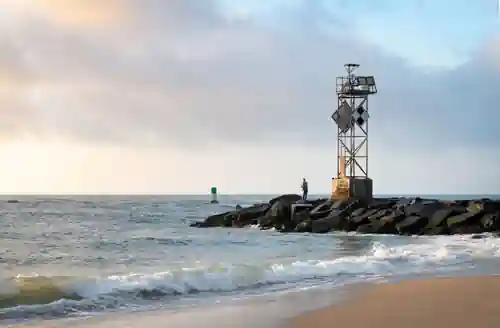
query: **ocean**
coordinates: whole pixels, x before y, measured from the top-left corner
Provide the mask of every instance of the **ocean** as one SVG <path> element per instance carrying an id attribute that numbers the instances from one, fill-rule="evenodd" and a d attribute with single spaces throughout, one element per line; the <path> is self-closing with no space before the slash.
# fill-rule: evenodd
<path id="1" fill-rule="evenodd" d="M 188 227 L 190 223 L 201 220 L 208 215 L 230 210 L 237 205 L 248 206 L 260 201 L 267 201 L 273 196 L 220 196 L 220 204 L 207 204 L 208 196 L 4 196 L 0 201 L 0 325 L 63 326 L 70 320 L 92 326 L 112 327 L 103 323 L 109 318 L 126 320 L 130 327 L 135 326 L 133 317 L 141 318 L 141 327 L 147 327 L 146 322 L 157 322 L 159 313 L 189 313 L 190 322 L 186 327 L 210 326 L 205 320 L 212 320 L 215 326 L 224 316 L 215 315 L 215 308 L 235 311 L 235 306 L 295 298 L 299 295 L 310 295 L 298 303 L 310 305 L 329 295 L 360 283 L 377 283 L 409 278 L 483 274 L 498 274 L 500 270 L 500 239 L 493 236 L 459 236 L 413 237 L 378 235 L 358 235 L 353 233 L 311 234 L 285 234 L 253 228 L 233 229 L 221 228 L 201 229 Z M 212 313 L 212 319 L 200 319 L 192 313 Z M 146 315 L 154 320 L 146 321 L 142 318 Z M 302 309 L 307 306 L 293 305 Z"/>

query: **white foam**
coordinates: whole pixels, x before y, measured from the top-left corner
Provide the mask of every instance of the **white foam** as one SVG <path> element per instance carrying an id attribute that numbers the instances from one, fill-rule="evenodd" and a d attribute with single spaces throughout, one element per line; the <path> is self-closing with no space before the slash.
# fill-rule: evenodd
<path id="1" fill-rule="evenodd" d="M 32 311 L 36 313 L 47 311 L 63 313 L 69 307 L 83 313 L 99 307 L 105 308 L 110 305 L 125 304 L 129 307 L 145 303 L 135 303 L 132 299 L 143 297 L 138 293 L 150 292 L 163 293 L 166 297 L 176 294 L 183 298 L 187 293 L 197 292 L 237 292 L 238 296 L 246 296 L 242 292 L 246 290 L 258 293 L 307 289 L 311 284 L 318 288 L 368 281 L 382 281 L 388 278 L 394 278 L 417 274 L 439 274 L 458 271 L 468 267 L 478 259 L 500 259 L 500 240 L 495 238 L 473 239 L 469 237 L 443 236 L 444 237 L 381 238 L 360 255 L 297 261 L 278 259 L 270 263 L 252 264 L 238 263 L 200 264 L 196 266 L 150 274 L 132 273 L 107 277 L 56 281 L 58 286 L 68 293 L 75 292 L 86 299 L 82 301 L 62 300 L 47 305 L 22 306 L 10 309 L 2 309 L 0 313 Z M 267 287 L 257 291 L 255 287 Z"/>
<path id="2" fill-rule="evenodd" d="M 461 264 L 476 258 L 498 258 L 500 254 L 500 241 L 494 238 L 474 239 L 463 237 L 439 237 L 437 238 L 415 239 L 413 243 L 391 246 L 376 242 L 364 255 L 304 261 L 285 262 L 257 265 L 249 265 L 242 263 L 222 263 L 218 265 L 191 267 L 173 271 L 160 272 L 153 274 L 132 274 L 75 282 L 67 286 L 84 297 L 91 298 L 104 294 L 142 290 L 158 290 L 164 293 L 186 294 L 192 292 L 226 292 L 263 285 L 286 283 L 295 283 L 308 279 L 320 278 L 343 279 L 359 279 L 376 276 L 382 277 L 397 274 L 409 274 L 435 270 Z"/>

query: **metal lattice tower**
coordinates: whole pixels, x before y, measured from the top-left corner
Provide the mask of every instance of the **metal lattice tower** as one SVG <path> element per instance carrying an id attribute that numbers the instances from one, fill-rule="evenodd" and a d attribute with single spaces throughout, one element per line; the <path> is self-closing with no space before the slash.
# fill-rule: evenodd
<path id="1" fill-rule="evenodd" d="M 368 180 L 368 121 L 369 117 L 368 106 L 368 96 L 377 93 L 374 76 L 357 76 L 353 74 L 359 64 L 344 64 L 347 76 L 336 77 L 336 92 L 338 100 L 337 106 L 337 110 L 333 113 L 332 118 L 337 125 L 338 129 L 337 138 L 337 174 L 333 194 L 338 194 L 345 193 L 348 197 L 353 196 L 353 186 L 356 181 L 359 190 L 359 181 Z"/>

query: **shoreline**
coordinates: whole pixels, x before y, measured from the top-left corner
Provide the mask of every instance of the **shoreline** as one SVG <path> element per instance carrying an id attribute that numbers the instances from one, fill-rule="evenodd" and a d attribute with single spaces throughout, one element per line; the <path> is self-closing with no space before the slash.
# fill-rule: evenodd
<path id="1" fill-rule="evenodd" d="M 281 294 L 275 294 L 263 295 L 247 299 L 240 299 L 220 304 L 208 304 L 194 307 L 173 309 L 163 308 L 147 310 L 120 312 L 115 312 L 79 317 L 70 317 L 46 320 L 40 319 L 24 322 L 5 324 L 0 323 L 0 327 L 31 328 L 62 328 L 70 326 L 77 328 L 130 328 L 134 327 L 151 328 L 170 326 L 180 328 L 191 328 L 202 327 L 206 328 L 227 327 L 251 328 L 255 327 L 270 328 L 283 328 L 290 319 L 297 315 L 325 307 L 339 302 L 366 289 L 372 282 L 357 283 L 337 286 L 332 289 L 316 289 L 296 290 Z"/>
<path id="2" fill-rule="evenodd" d="M 319 328 L 336 326 L 340 327 L 347 326 L 351 328 L 398 328 L 402 327 L 409 328 L 440 328 L 444 327 L 465 328 L 500 328 L 500 305 L 497 301 L 500 297 L 500 275 L 484 276 L 452 277 L 415 280 L 406 280 L 394 283 L 378 284 L 350 297 L 345 300 L 321 309 L 311 311 L 295 317 L 287 323 L 286 328 L 307 328 L 312 326 Z"/>
<path id="3" fill-rule="evenodd" d="M 376 282 L 370 281 L 338 286 L 332 289 L 313 289 L 296 291 L 280 295 L 264 295 L 260 297 L 223 304 L 181 309 L 154 309 L 145 311 L 118 312 L 82 317 L 74 317 L 49 320 L 37 320 L 14 324 L 0 325 L 11 327 L 61 328 L 69 325 L 79 328 L 124 328 L 141 327 L 145 328 L 162 327 L 167 324 L 178 327 L 221 327 L 308 328 L 312 326 L 317 328 L 347 325 L 351 328 L 401 328 L 421 328 L 422 324 L 429 328 L 447 327 L 462 328 L 500 328 L 500 306 L 496 303 L 500 295 L 500 275 L 480 276 L 410 277 L 403 280 Z"/>

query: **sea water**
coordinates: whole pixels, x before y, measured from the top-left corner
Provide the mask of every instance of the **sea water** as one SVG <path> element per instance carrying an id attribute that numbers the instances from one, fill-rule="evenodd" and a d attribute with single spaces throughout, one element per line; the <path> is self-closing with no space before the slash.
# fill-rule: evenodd
<path id="1" fill-rule="evenodd" d="M 208 215 L 231 210 L 237 205 L 248 206 L 254 203 L 269 200 L 272 196 L 220 196 L 220 204 L 209 204 L 207 196 L 102 196 L 46 197 L 25 196 L 0 199 L 0 325 L 24 322 L 39 323 L 49 319 L 53 322 L 81 317 L 98 317 L 112 312 L 114 318 L 135 313 L 154 313 L 158 311 L 181 311 L 221 308 L 239 301 L 246 302 L 277 299 L 284 294 L 318 290 L 329 291 L 362 282 L 381 282 L 412 277 L 475 274 L 495 274 L 500 272 L 500 240 L 492 236 L 458 236 L 410 237 L 379 235 L 359 235 L 351 233 L 311 234 L 283 234 L 249 227 L 241 229 L 217 228 L 206 229 L 190 228 L 188 224 L 202 219 Z"/>

